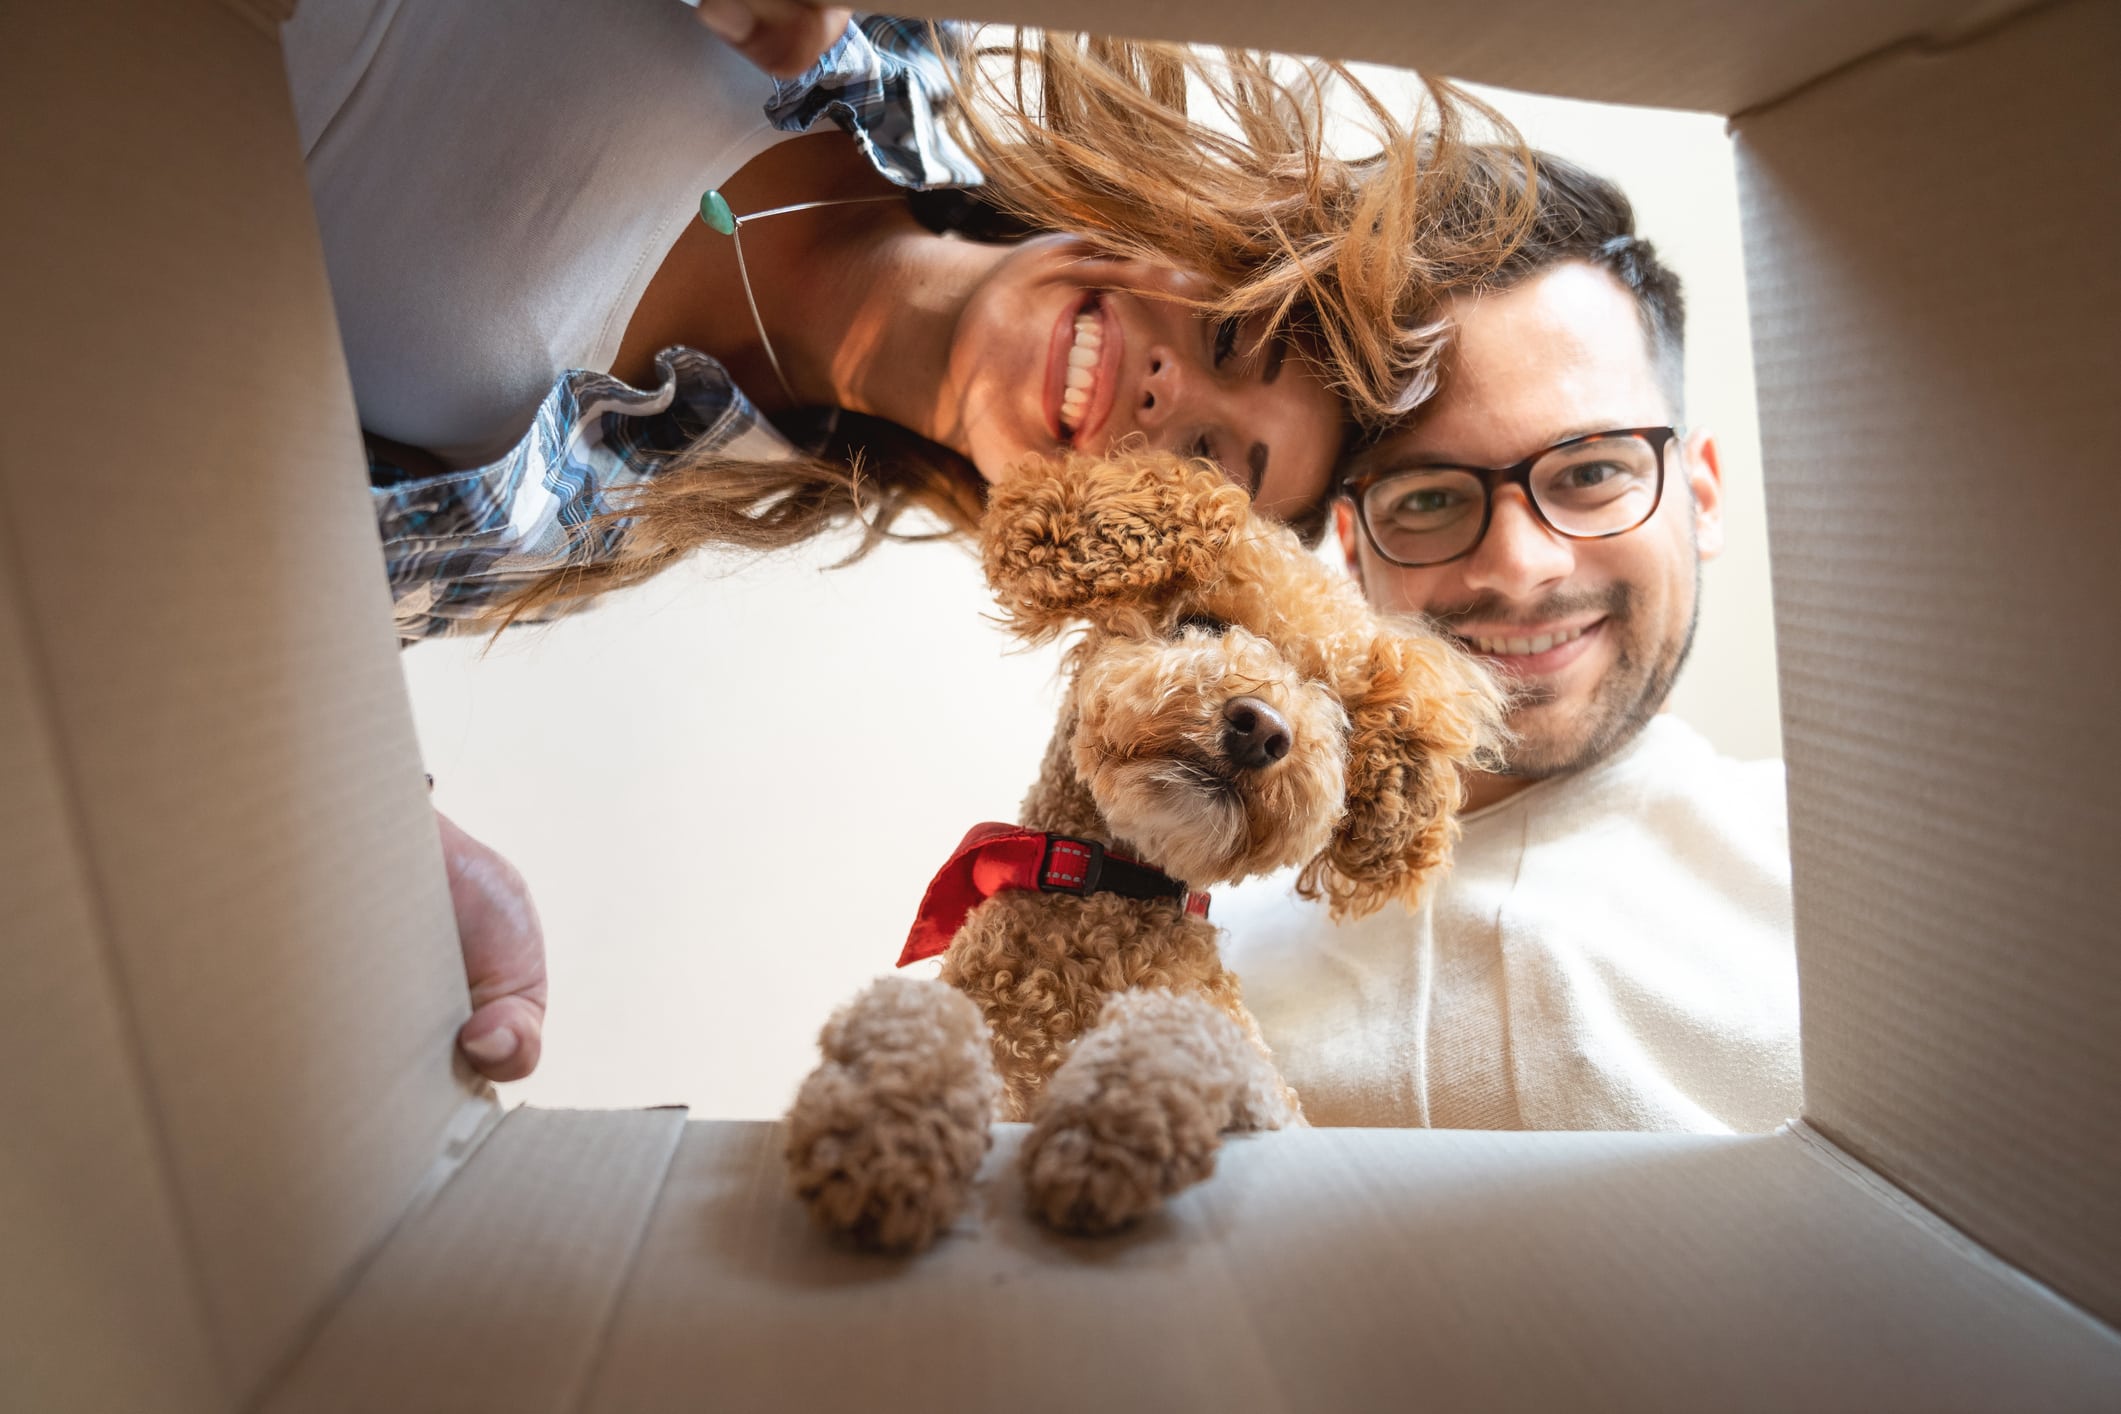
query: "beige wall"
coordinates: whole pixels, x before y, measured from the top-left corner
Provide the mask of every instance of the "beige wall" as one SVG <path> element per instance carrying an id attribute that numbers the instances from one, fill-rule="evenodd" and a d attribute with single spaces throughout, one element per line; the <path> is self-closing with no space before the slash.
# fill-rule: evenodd
<path id="1" fill-rule="evenodd" d="M 706 1116 L 776 1114 L 810 1063 L 814 1031 L 832 1007 L 893 961 L 925 882 L 963 830 L 977 820 L 1010 818 L 1043 744 L 1055 705 L 1054 652 L 1015 653 L 982 617 L 986 601 L 974 561 L 950 546 L 898 546 L 848 570 L 823 572 L 834 550 L 747 564 L 695 564 L 554 628 L 516 632 L 489 653 L 467 641 L 418 645 L 403 657 L 438 805 L 515 860 L 533 883 L 551 942 L 552 1002 L 544 1066 L 510 1098 L 546 1105 L 624 1106 L 684 1101 Z M 1688 364 L 1692 420 L 1722 433 L 1732 549 L 1710 572 L 1696 656 L 1676 694 L 1677 707 L 1735 755 L 1774 755 L 1778 742 L 1758 464 L 1732 164 L 1719 119 L 1498 95 L 1531 138 L 1622 180 L 1639 204 L 1644 229 L 1686 277 L 1693 313 Z"/>

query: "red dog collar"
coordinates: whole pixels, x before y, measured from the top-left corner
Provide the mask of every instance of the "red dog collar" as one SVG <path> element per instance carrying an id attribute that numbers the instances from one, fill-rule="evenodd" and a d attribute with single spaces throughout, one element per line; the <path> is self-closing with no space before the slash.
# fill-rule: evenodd
<path id="1" fill-rule="evenodd" d="M 1133 898 L 1182 900 L 1185 912 L 1205 919 L 1210 897 L 1144 864 L 1108 853 L 1100 842 L 985 822 L 971 829 L 928 887 L 897 965 L 901 966 L 945 952 L 972 909 L 994 894 L 1007 890 L 1063 892 L 1083 896 L 1104 892 Z"/>

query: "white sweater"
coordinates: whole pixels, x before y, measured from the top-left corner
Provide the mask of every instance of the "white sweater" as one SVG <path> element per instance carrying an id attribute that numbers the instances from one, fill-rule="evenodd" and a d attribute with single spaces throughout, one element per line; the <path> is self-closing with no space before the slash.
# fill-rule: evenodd
<path id="1" fill-rule="evenodd" d="M 1341 928 L 1289 892 L 1287 875 L 1219 893 L 1214 904 L 1230 965 L 1312 1124 L 1475 1128 L 1766 1131 L 1799 1111 L 1802 1098 L 1785 801 L 1781 763 L 1731 761 L 1677 717 L 1662 715 L 1611 759 L 1578 775 L 1537 784 L 1466 819 L 1453 870 L 1418 913 L 1395 907 Z"/>

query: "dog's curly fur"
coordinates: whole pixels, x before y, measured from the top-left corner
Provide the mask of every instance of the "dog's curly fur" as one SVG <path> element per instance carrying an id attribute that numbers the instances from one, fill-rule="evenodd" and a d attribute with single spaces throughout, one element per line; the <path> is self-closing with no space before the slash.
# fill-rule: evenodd
<path id="1" fill-rule="evenodd" d="M 1482 671 L 1437 636 L 1373 613 L 1355 586 L 1304 550 L 1290 531 L 1250 516 L 1247 498 L 1207 464 L 1147 453 L 1026 468 L 996 488 L 981 532 L 985 567 L 1012 631 L 1033 642 L 1083 627 L 1065 660 L 1070 684 L 1056 732 L 1020 816 L 1026 828 L 1095 839 L 1200 888 L 1301 864 L 1297 888 L 1343 918 L 1415 898 L 1450 855 L 1464 767 L 1490 763 L 1501 738 L 1502 696 Z M 1210 1172 L 1222 1132 L 1302 1122 L 1216 946 L 1216 929 L 1169 901 L 1011 891 L 975 907 L 945 955 L 940 982 L 880 981 L 832 1019 L 821 1041 L 826 1057 L 789 1114 L 788 1157 L 798 1190 L 825 1226 L 886 1250 L 923 1247 L 962 1210 L 995 1113 L 1034 1121 L 1022 1158 L 1032 1211 L 1063 1230 L 1101 1233 L 1131 1221 Z M 1223 707 L 1238 696 L 1263 702 L 1287 724 L 1287 753 L 1250 767 L 1232 754 Z M 987 1034 L 986 1054 L 968 1040 L 969 997 Z"/>

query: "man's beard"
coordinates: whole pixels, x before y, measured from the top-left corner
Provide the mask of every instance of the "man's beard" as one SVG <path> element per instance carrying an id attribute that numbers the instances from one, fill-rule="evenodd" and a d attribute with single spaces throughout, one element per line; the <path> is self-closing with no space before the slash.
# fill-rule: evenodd
<path id="1" fill-rule="evenodd" d="M 1622 583 L 1596 594 L 1557 594 L 1524 614 L 1510 615 L 1494 599 L 1478 599 L 1439 619 L 1447 629 L 1452 621 L 1496 624 L 1517 618 L 1529 623 L 1550 623 L 1591 613 L 1603 615 L 1602 632 L 1614 635 L 1615 658 L 1584 705 L 1568 719 L 1548 723 L 1534 719 L 1552 694 L 1537 685 L 1508 683 L 1514 697 L 1508 725 L 1516 737 L 1506 748 L 1506 765 L 1497 775 L 1533 781 L 1577 772 L 1601 762 L 1630 741 L 1661 710 L 1691 649 L 1698 620 L 1701 575 L 1697 559 L 1692 607 L 1682 632 L 1651 642 L 1638 618 L 1639 600 L 1633 585 Z"/>

